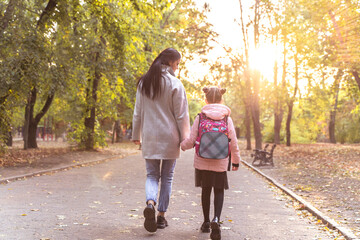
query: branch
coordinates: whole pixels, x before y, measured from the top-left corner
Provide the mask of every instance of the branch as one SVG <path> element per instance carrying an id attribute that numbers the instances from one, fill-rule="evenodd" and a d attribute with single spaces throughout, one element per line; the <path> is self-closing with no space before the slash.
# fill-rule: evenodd
<path id="1" fill-rule="evenodd" d="M 181 1 L 178 1 L 176 5 L 175 6 L 167 16 L 163 24 L 162 24 L 160 28 L 163 29 L 164 29 L 164 28 L 166 25 L 168 21 L 168 20 L 174 11 L 178 6 Z"/>
<path id="2" fill-rule="evenodd" d="M 17 5 L 17 1 L 15 0 L 10 0 L 8 4 L 5 12 L 3 17 L 1 18 L 0 23 L 0 38 L 1 40 L 4 31 L 8 26 L 8 25 L 12 18 L 14 14 L 15 6 Z"/>
<path id="3" fill-rule="evenodd" d="M 49 94 L 45 103 L 41 111 L 36 115 L 35 120 L 36 123 L 39 123 L 41 119 L 46 113 L 49 109 L 51 105 L 55 95 L 55 93 L 53 92 Z"/>
<path id="4" fill-rule="evenodd" d="M 50 16 L 54 11 L 58 2 L 58 0 L 49 0 L 49 1 L 46 7 L 40 16 L 40 17 L 37 23 L 37 28 L 43 28 L 45 23 L 48 19 Z"/>
<path id="5" fill-rule="evenodd" d="M 245 31 L 244 21 L 243 16 L 242 1 L 240 0 L 239 0 L 240 8 L 241 20 L 241 24 L 243 36 L 244 45 L 245 49 L 245 54 L 247 59 L 248 57 L 248 48 L 247 44 L 248 46 L 246 39 L 247 39 Z"/>

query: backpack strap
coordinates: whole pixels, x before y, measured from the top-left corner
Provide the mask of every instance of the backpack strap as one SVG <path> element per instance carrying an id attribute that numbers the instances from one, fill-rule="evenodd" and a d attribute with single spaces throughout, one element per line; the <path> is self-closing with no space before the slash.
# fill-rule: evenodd
<path id="1" fill-rule="evenodd" d="M 206 118 L 208 117 L 203 113 L 201 112 L 202 113 L 198 113 L 199 118 L 198 129 L 200 126 L 201 119 L 202 120 Z"/>
<path id="2" fill-rule="evenodd" d="M 200 114 L 199 112 L 197 116 L 199 116 L 198 129 L 198 136 L 201 134 L 199 132 L 201 120 L 203 119 L 203 113 L 201 112 Z"/>
<path id="3" fill-rule="evenodd" d="M 198 129 L 200 128 L 200 124 L 202 117 L 202 113 L 198 113 L 197 117 L 198 116 L 199 116 Z"/>
<path id="4" fill-rule="evenodd" d="M 228 167 L 227 171 L 231 171 L 231 154 L 230 152 L 228 159 Z"/>

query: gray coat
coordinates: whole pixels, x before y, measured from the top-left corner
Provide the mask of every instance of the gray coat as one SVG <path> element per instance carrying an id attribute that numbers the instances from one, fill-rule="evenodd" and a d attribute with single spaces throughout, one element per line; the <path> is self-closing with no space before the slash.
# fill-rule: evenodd
<path id="1" fill-rule="evenodd" d="M 180 157 L 180 142 L 186 138 L 190 132 L 190 128 L 188 108 L 188 104 L 184 87 L 180 80 L 176 78 L 172 68 L 167 66 L 163 66 L 162 71 L 162 94 L 154 100 L 148 98 L 138 90 L 136 94 L 136 100 L 133 118 L 132 140 L 142 140 L 142 154 L 144 159 L 175 159 Z"/>

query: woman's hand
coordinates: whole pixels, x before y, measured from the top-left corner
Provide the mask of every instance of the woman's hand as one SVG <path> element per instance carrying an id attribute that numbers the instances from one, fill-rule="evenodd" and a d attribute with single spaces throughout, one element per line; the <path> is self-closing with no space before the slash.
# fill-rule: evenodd
<path id="1" fill-rule="evenodd" d="M 141 145 L 140 140 L 133 140 L 133 143 L 137 145 Z"/>
<path id="2" fill-rule="evenodd" d="M 237 171 L 239 167 L 232 166 L 232 171 Z"/>

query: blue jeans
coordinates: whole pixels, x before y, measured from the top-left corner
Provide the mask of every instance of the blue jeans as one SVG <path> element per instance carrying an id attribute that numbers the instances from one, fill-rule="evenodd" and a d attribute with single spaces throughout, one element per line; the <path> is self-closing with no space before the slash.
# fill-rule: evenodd
<path id="1" fill-rule="evenodd" d="M 161 185 L 159 198 L 158 211 L 161 212 L 166 212 L 169 204 L 172 187 L 172 183 L 173 179 L 176 162 L 176 159 L 168 159 L 164 160 L 154 159 L 146 159 L 146 163 L 147 177 L 145 186 L 146 194 L 146 202 L 153 200 L 157 204 L 157 198 L 159 182 L 161 178 Z M 161 163 L 161 168 L 159 167 Z"/>

